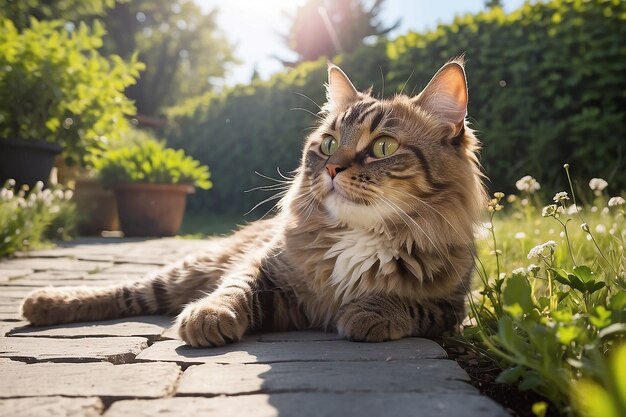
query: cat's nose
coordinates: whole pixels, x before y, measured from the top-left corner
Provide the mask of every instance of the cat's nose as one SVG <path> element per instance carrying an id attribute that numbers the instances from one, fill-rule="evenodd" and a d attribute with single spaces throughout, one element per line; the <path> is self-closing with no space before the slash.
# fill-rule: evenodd
<path id="1" fill-rule="evenodd" d="M 334 164 L 328 164 L 327 163 L 326 168 L 332 180 L 333 179 L 334 179 L 337 174 L 342 171 L 346 169 L 344 168 Z"/>

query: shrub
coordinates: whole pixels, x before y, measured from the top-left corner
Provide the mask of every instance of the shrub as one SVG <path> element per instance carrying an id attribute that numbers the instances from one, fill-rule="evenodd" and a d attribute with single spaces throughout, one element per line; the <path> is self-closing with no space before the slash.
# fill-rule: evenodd
<path id="1" fill-rule="evenodd" d="M 124 96 L 124 89 L 135 82 L 143 66 L 134 55 L 128 64 L 115 54 L 106 59 L 98 53 L 98 48 L 102 45 L 103 27 L 96 22 L 91 29 L 82 23 L 72 32 L 65 29 L 62 21 L 37 21 L 31 18 L 30 27 L 19 33 L 11 20 L 1 19 L 0 24 L 0 125 L 0 139 L 11 138 L 44 140 L 58 143 L 64 147 L 66 157 L 75 162 L 81 161 L 88 151 L 100 148 L 107 143 L 116 139 L 129 126 L 125 116 L 135 114 L 134 104 Z"/>
<path id="2" fill-rule="evenodd" d="M 71 190 L 53 189 L 43 189 L 43 184 L 39 181 L 30 192 L 26 185 L 19 190 L 14 190 L 14 181 L 10 180 L 0 189 L 0 257 L 9 255 L 17 251 L 39 247 L 48 239 L 69 239 L 75 235 L 76 221 L 76 212 L 74 204 L 70 201 L 72 194 Z"/>
<path id="3" fill-rule="evenodd" d="M 374 84 L 374 91 L 389 95 L 401 90 L 410 93 L 425 85 L 436 70 L 451 57 L 466 53 L 471 122 L 485 146 L 481 158 L 494 189 L 511 191 L 520 169 L 539 177 L 547 192 L 563 186 L 558 167 L 564 160 L 580 167 L 579 178 L 603 175 L 617 189 L 626 187 L 626 175 L 621 156 L 626 130 L 622 112 L 626 105 L 626 49 L 622 46 L 626 35 L 626 2 L 618 0 L 556 0 L 547 3 L 525 4 L 518 10 L 508 15 L 498 8 L 477 14 L 457 18 L 452 23 L 423 34 L 411 33 L 388 42 L 384 40 L 335 59 L 362 90 Z M 169 110 L 171 126 L 166 136 L 170 144 L 183 148 L 201 161 L 210 165 L 217 182 L 210 196 L 197 193 L 190 205 L 222 212 L 231 211 L 244 212 L 262 198 L 256 193 L 243 193 L 265 181 L 253 175 L 253 171 L 272 176 L 278 166 L 285 172 L 297 167 L 306 128 L 314 124 L 317 109 L 302 93 L 320 105 L 324 100 L 325 61 L 302 64 L 289 72 L 278 74 L 268 81 L 238 86 L 219 94 L 207 94 Z M 290 109 L 305 108 L 304 112 Z"/>
<path id="4" fill-rule="evenodd" d="M 94 166 L 103 184 L 108 187 L 121 183 L 129 182 L 134 183 L 144 183 L 193 184 L 205 190 L 211 188 L 210 174 L 207 166 L 203 166 L 197 161 L 186 155 L 183 150 L 176 150 L 166 147 L 160 142 L 153 139 L 143 139 L 133 146 L 110 150 L 94 161 Z"/>

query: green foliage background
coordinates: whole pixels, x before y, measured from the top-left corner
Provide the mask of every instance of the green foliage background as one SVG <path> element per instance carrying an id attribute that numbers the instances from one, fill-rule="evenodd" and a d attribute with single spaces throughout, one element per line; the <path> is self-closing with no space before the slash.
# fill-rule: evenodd
<path id="1" fill-rule="evenodd" d="M 135 114 L 135 105 L 124 94 L 125 88 L 134 83 L 144 67 L 134 54 L 126 63 L 117 55 L 103 56 L 98 52 L 106 30 L 96 21 L 91 28 L 82 22 L 71 34 L 63 29 L 63 22 L 58 20 L 44 21 L 30 20 L 30 26 L 20 32 L 13 22 L 0 14 L 0 97 L 0 139 L 44 140 L 58 143 L 63 146 L 66 157 L 74 162 L 81 161 L 87 152 L 94 152 L 119 138 L 120 134 L 129 127 L 126 117 Z"/>
<path id="2" fill-rule="evenodd" d="M 516 179 L 527 173 L 537 177 L 547 190 L 563 185 L 561 167 L 565 161 L 573 166 L 575 177 L 585 179 L 602 175 L 616 190 L 626 187 L 626 177 L 622 157 L 626 128 L 624 113 L 626 106 L 626 2 L 618 0 L 559 0 L 546 3 L 528 4 L 508 15 L 499 8 L 458 18 L 453 23 L 424 34 L 410 33 L 395 40 L 362 47 L 353 53 L 335 58 L 360 90 L 374 85 L 374 92 L 388 96 L 402 89 L 407 93 L 418 92 L 441 65 L 454 56 L 466 53 L 470 100 L 469 119 L 484 144 L 481 160 L 495 190 L 509 190 Z M 210 94 L 185 102 L 169 111 L 171 125 L 166 135 L 171 145 L 184 148 L 192 155 L 211 167 L 216 186 L 208 193 L 197 193 L 192 202 L 192 207 L 221 212 L 245 212 L 265 197 L 258 192 L 243 192 L 267 181 L 252 172 L 276 176 L 276 166 L 284 172 L 297 167 L 306 129 L 316 122 L 315 116 L 293 108 L 304 108 L 313 113 L 319 111 L 303 94 L 319 104 L 323 103 L 326 63 L 321 60 L 303 64 L 288 72 L 274 76 L 271 80 L 233 88 L 220 95 Z"/>

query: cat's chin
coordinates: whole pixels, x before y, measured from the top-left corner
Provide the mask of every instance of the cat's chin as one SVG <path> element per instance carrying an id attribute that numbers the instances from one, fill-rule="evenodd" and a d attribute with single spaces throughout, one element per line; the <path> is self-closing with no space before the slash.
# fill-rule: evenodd
<path id="1" fill-rule="evenodd" d="M 382 222 L 387 214 L 370 206 L 353 202 L 335 191 L 331 191 L 325 198 L 323 204 L 328 213 L 337 221 L 348 226 L 352 227 L 368 229 L 379 229 L 383 224 Z"/>

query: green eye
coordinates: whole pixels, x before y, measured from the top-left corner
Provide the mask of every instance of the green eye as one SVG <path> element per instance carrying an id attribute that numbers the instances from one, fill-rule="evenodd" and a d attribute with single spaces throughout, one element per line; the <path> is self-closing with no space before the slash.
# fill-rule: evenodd
<path id="1" fill-rule="evenodd" d="M 372 153 L 375 157 L 380 158 L 386 157 L 391 155 L 395 153 L 399 146 L 399 142 L 395 139 L 389 136 L 385 136 L 376 140 L 372 148 Z"/>
<path id="2" fill-rule="evenodd" d="M 329 135 L 323 139 L 323 140 L 320 146 L 321 152 L 324 154 L 329 156 L 333 154 L 337 149 L 339 145 L 338 141 L 333 137 Z"/>

